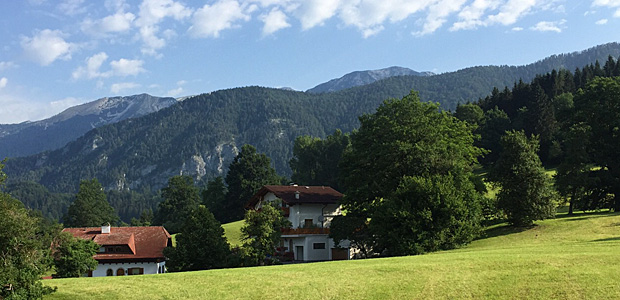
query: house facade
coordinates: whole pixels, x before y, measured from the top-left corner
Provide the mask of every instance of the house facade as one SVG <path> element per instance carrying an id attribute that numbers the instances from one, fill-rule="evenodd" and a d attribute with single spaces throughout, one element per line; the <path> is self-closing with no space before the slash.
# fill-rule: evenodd
<path id="1" fill-rule="evenodd" d="M 293 225 L 289 228 L 282 228 L 281 242 L 277 252 L 285 258 L 297 261 L 310 261 L 341 260 L 350 258 L 350 246 L 348 241 L 342 241 L 338 248 L 329 236 L 329 232 L 332 218 L 342 213 L 339 202 L 343 195 L 339 192 L 330 187 L 320 186 L 304 186 L 292 185 L 288 186 L 266 185 L 253 196 L 245 208 L 259 210 L 263 204 L 271 201 L 280 200 L 281 206 L 285 216 Z"/>
<path id="2" fill-rule="evenodd" d="M 97 268 L 88 272 L 87 277 L 118 276 L 149 274 L 158 274 L 166 272 L 165 265 L 165 258 L 163 254 L 163 249 L 172 245 L 171 241 L 171 237 L 164 227 L 160 226 L 140 227 L 113 227 L 108 226 L 81 228 L 65 228 L 62 232 L 67 232 L 78 238 L 92 240 L 100 246 L 99 250 L 94 257 L 98 264 Z"/>

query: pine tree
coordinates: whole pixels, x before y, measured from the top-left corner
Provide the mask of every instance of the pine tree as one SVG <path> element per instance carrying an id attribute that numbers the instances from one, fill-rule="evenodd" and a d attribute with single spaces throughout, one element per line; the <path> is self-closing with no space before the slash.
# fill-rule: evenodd
<path id="1" fill-rule="evenodd" d="M 501 191 L 497 194 L 499 207 L 505 212 L 510 223 L 517 226 L 529 226 L 536 220 L 541 220 L 553 217 L 555 212 L 555 203 L 556 195 L 551 180 L 547 175 L 537 154 L 539 147 L 537 137 L 533 136 L 528 139 L 524 132 L 515 130 L 506 132 L 501 141 L 502 150 L 498 159 L 490 173 L 490 179 L 501 186 Z"/>
<path id="2" fill-rule="evenodd" d="M 244 215 L 244 206 L 250 199 L 262 186 L 267 185 L 279 184 L 283 181 L 276 173 L 275 169 L 271 165 L 271 159 L 264 154 L 257 153 L 256 148 L 250 145 L 244 145 L 239 153 L 230 165 L 228 173 L 225 179 L 228 186 L 228 192 L 226 196 L 225 216 L 222 217 L 224 222 L 236 221 L 242 219 Z"/>
<path id="3" fill-rule="evenodd" d="M 69 206 L 68 211 L 64 219 L 64 223 L 65 227 L 89 227 L 100 226 L 107 223 L 115 224 L 119 219 L 115 212 L 106 199 L 106 196 L 101 185 L 96 178 L 89 180 L 81 180 L 79 190 L 73 203 Z"/>

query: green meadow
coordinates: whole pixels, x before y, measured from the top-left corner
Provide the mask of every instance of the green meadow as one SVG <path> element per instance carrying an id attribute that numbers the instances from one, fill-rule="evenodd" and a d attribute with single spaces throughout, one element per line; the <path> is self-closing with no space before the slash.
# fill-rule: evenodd
<path id="1" fill-rule="evenodd" d="M 562 214 L 555 219 L 538 222 L 534 227 L 517 229 L 501 224 L 487 228 L 483 237 L 460 249 L 416 256 L 287 265 L 120 277 L 62 279 L 44 280 L 46 285 L 59 287 L 48 299 L 119 299 L 127 297 L 141 299 L 533 299 L 620 299 L 620 213 L 599 213 L 568 215 Z"/>

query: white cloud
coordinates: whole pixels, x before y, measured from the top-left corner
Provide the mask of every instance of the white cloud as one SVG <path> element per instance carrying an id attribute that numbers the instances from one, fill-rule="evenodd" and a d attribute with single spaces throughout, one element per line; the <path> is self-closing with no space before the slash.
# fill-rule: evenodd
<path id="1" fill-rule="evenodd" d="M 480 26 L 484 26 L 486 22 L 482 21 L 485 14 L 488 10 L 494 10 L 500 5 L 499 1 L 495 0 L 476 0 L 469 5 L 463 8 L 458 14 L 459 21 L 454 23 L 450 29 L 451 31 L 471 29 L 474 29 Z"/>
<path id="2" fill-rule="evenodd" d="M 118 33 L 125 32 L 131 29 L 131 25 L 135 18 L 134 14 L 127 12 L 119 11 L 113 15 L 108 16 L 98 20 L 94 20 L 88 19 L 84 20 L 81 25 L 81 30 L 86 33 L 94 36 L 105 37 L 109 33 Z"/>
<path id="3" fill-rule="evenodd" d="M 620 17 L 620 0 L 594 0 L 592 4 L 593 7 L 603 7 L 615 9 L 614 15 L 612 16 L 616 17 Z"/>
<path id="4" fill-rule="evenodd" d="M 531 30 L 543 32 L 551 31 L 554 32 L 558 32 L 558 33 L 562 32 L 562 28 L 560 26 L 566 23 L 566 20 L 562 20 L 560 21 L 553 22 L 543 21 L 539 22 L 534 26 L 530 28 Z"/>
<path id="5" fill-rule="evenodd" d="M 299 1 L 301 2 L 295 11 L 296 14 L 301 23 L 303 30 L 307 30 L 316 26 L 321 26 L 327 20 L 333 17 L 336 13 L 341 3 L 341 0 L 308 0 L 306 1 Z"/>
<path id="6" fill-rule="evenodd" d="M 110 64 L 112 68 L 113 74 L 116 76 L 125 76 L 136 75 L 140 73 L 145 72 L 145 70 L 142 66 L 145 62 L 141 60 L 130 60 L 122 58 L 122 59 L 116 61 L 112 61 Z"/>
<path id="7" fill-rule="evenodd" d="M 2 77 L 1 79 L 0 77 L 0 89 L 2 89 L 7 86 L 8 80 L 6 77 Z"/>
<path id="8" fill-rule="evenodd" d="M 251 17 L 247 11 L 246 13 L 247 6 L 241 4 L 235 0 L 220 0 L 211 5 L 206 4 L 195 12 L 192 19 L 192 25 L 188 31 L 193 37 L 212 37 L 217 38 L 222 30 L 233 28 L 238 26 L 235 22 L 242 21 L 249 21 Z"/>
<path id="9" fill-rule="evenodd" d="M 10 124 L 28 121 L 35 121 L 50 117 L 70 107 L 85 102 L 78 99 L 70 97 L 60 100 L 49 102 L 36 102 L 29 98 L 25 99 L 17 96 L 6 94 L 0 94 L 0 107 L 4 108 L 0 110 L 0 119 L 2 124 Z"/>
<path id="10" fill-rule="evenodd" d="M 525 29 L 522 27 L 514 27 L 510 30 L 517 32 L 519 31 L 523 31 Z"/>
<path id="11" fill-rule="evenodd" d="M 80 99 L 73 97 L 68 97 L 66 98 L 50 102 L 49 107 L 50 111 L 54 114 L 61 112 L 70 107 L 72 107 L 82 103 L 84 103 L 84 101 Z"/>
<path id="12" fill-rule="evenodd" d="M 262 32 L 264 36 L 272 34 L 279 30 L 292 26 L 287 21 L 287 17 L 280 9 L 274 8 L 267 14 L 261 15 L 259 18 L 264 22 L 264 26 Z"/>
<path id="13" fill-rule="evenodd" d="M 185 7 L 182 3 L 171 0 L 145 0 L 140 4 L 139 15 L 137 22 L 139 26 L 145 26 L 157 24 L 167 17 L 171 17 L 177 20 L 181 20 L 190 16 L 192 12 L 190 8 Z"/>
<path id="14" fill-rule="evenodd" d="M 76 50 L 77 46 L 74 44 L 66 42 L 63 37 L 67 36 L 59 30 L 54 30 L 46 29 L 36 33 L 33 37 L 21 37 L 21 46 L 26 56 L 44 66 L 50 65 L 53 62 L 58 59 L 67 60 L 71 58 L 71 53 Z"/>
<path id="15" fill-rule="evenodd" d="M 82 79 L 105 78 L 113 76 L 118 76 L 122 77 L 136 75 L 146 71 L 143 67 L 144 61 L 140 60 L 131 60 L 122 58 L 118 60 L 109 62 L 111 69 L 104 72 L 100 71 L 101 65 L 107 60 L 108 56 L 105 52 L 101 52 L 86 59 L 86 65 L 78 67 L 72 74 L 73 79 Z"/>
<path id="16" fill-rule="evenodd" d="M 14 62 L 8 61 L 0 61 L 0 71 L 2 71 L 17 67 L 17 66 Z"/>
<path id="17" fill-rule="evenodd" d="M 138 16 L 134 23 L 140 28 L 139 35 L 144 44 L 141 50 L 144 54 L 156 56 L 158 55 L 157 51 L 166 45 L 166 40 L 158 37 L 159 29 L 160 29 L 158 25 L 163 19 L 170 17 L 176 20 L 182 20 L 191 16 L 192 10 L 186 7 L 182 3 L 169 0 L 144 0 L 140 5 Z"/>
<path id="18" fill-rule="evenodd" d="M 608 19 L 601 19 L 597 21 L 594 23 L 598 25 L 603 25 L 608 23 Z"/>
<path id="19" fill-rule="evenodd" d="M 117 94 L 123 91 L 128 90 L 134 89 L 139 87 L 142 85 L 132 82 L 123 82 L 119 83 L 116 83 L 111 85 L 110 92 L 116 94 Z"/>
<path id="20" fill-rule="evenodd" d="M 530 12 L 536 5 L 536 0 L 509 0 L 501 6 L 498 13 L 494 15 L 489 16 L 488 19 L 491 23 L 498 23 L 504 25 L 511 25 L 515 23 L 519 19 Z"/>
<path id="21" fill-rule="evenodd" d="M 88 10 L 87 9 L 84 5 L 83 7 L 84 0 L 65 0 L 58 5 L 58 10 L 64 14 L 67 15 L 72 16 L 84 13 Z"/>
<path id="22" fill-rule="evenodd" d="M 123 11 L 129 8 L 129 5 L 124 1 L 126 0 L 106 0 L 104 3 L 105 7 L 110 11 Z"/>
<path id="23" fill-rule="evenodd" d="M 171 97 L 176 97 L 180 95 L 184 92 L 184 89 L 182 87 L 178 87 L 178 88 L 170 90 L 167 92 L 166 96 Z"/>
<path id="24" fill-rule="evenodd" d="M 450 15 L 460 10 L 460 9 L 465 2 L 465 0 L 443 0 L 430 6 L 428 14 L 422 30 L 416 33 L 416 35 L 424 35 L 429 34 L 434 32 L 438 29 L 446 22 L 446 18 Z"/>
<path id="25" fill-rule="evenodd" d="M 86 66 L 81 66 L 74 70 L 72 74 L 73 79 L 78 79 L 87 78 L 89 79 L 101 77 L 107 77 L 111 74 L 107 73 L 100 73 L 99 69 L 108 57 L 108 56 L 105 52 L 101 52 L 86 59 Z"/>

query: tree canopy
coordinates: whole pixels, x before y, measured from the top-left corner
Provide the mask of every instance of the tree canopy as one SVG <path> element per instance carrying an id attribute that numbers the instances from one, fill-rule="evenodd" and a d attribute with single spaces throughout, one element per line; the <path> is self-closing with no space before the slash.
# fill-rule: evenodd
<path id="1" fill-rule="evenodd" d="M 501 188 L 497 195 L 499 208 L 505 212 L 511 224 L 519 226 L 531 225 L 536 220 L 540 220 L 555 217 L 556 197 L 551 178 L 547 175 L 537 154 L 538 148 L 538 139 L 534 136 L 528 139 L 523 131 L 508 131 L 501 139 L 502 150 L 499 158 L 490 173 L 489 179 L 500 184 Z"/>
<path id="2" fill-rule="evenodd" d="M 157 213 L 156 223 L 162 225 L 171 233 L 175 233 L 180 232 L 185 220 L 193 210 L 197 208 L 200 203 L 200 197 L 198 188 L 194 184 L 193 178 L 186 176 L 174 176 L 169 179 L 167 186 L 162 189 L 162 194 L 163 200 L 159 205 Z"/>
<path id="3" fill-rule="evenodd" d="M 230 165 L 228 173 L 225 179 L 228 189 L 226 196 L 226 200 L 225 211 L 228 215 L 223 216 L 223 222 L 237 221 L 244 217 L 244 206 L 250 199 L 262 186 L 266 185 L 281 184 L 283 179 L 277 175 L 276 171 L 271 165 L 271 159 L 264 154 L 257 153 L 256 148 L 251 145 L 244 145 L 239 153 Z"/>
<path id="4" fill-rule="evenodd" d="M 73 203 L 69 206 L 67 214 L 64 221 L 65 227 L 93 227 L 100 226 L 106 223 L 114 224 L 118 221 L 118 217 L 115 212 L 113 207 L 106 201 L 106 196 L 101 185 L 96 178 L 89 180 L 81 180 L 80 187 Z"/>
<path id="5" fill-rule="evenodd" d="M 29 216 L 27 211 L 19 201 L 0 190 L 0 264 L 1 268 L 0 275 L 0 299 L 39 299 L 52 292 L 52 288 L 43 286 L 40 280 L 43 273 L 47 271 L 49 264 L 49 245 L 41 244 L 41 237 L 37 235 L 37 219 Z M 2 170 L 4 164 L 0 163 L 0 187 L 3 186 L 6 176 Z"/>
<path id="6" fill-rule="evenodd" d="M 176 247 L 172 248 L 166 248 L 163 253 L 170 259 L 166 266 L 172 271 L 184 271 L 201 270 L 226 267 L 227 259 L 230 254 L 230 247 L 224 235 L 224 230 L 209 210 L 205 206 L 201 205 L 196 208 L 186 217 L 182 227 L 176 237 Z"/>
<path id="7" fill-rule="evenodd" d="M 98 262 L 92 257 L 99 251 L 99 246 L 91 240 L 88 240 L 77 238 L 68 233 L 62 232 L 55 241 L 55 246 L 53 254 L 55 268 L 56 272 L 55 276 L 60 278 L 69 277 L 79 277 L 86 273 L 87 271 L 96 269 Z"/>
<path id="8" fill-rule="evenodd" d="M 469 125 L 445 112 L 441 112 L 437 104 L 421 102 L 417 94 L 413 92 L 404 98 L 385 100 L 375 114 L 360 116 L 360 129 L 351 137 L 351 149 L 344 154 L 341 164 L 342 181 L 347 192 L 342 202 L 348 214 L 335 220 L 332 229 L 340 237 L 359 241 L 361 235 L 367 238 L 360 243 L 372 244 L 375 252 L 384 252 L 390 255 L 404 255 L 457 247 L 471 241 L 478 233 L 480 217 L 480 194 L 476 191 L 472 182 L 472 167 L 482 150 L 474 146 L 474 138 Z M 352 223 L 359 224 L 359 220 L 367 220 L 350 234 L 342 234 L 341 228 L 351 228 L 345 225 L 348 217 Z"/>

